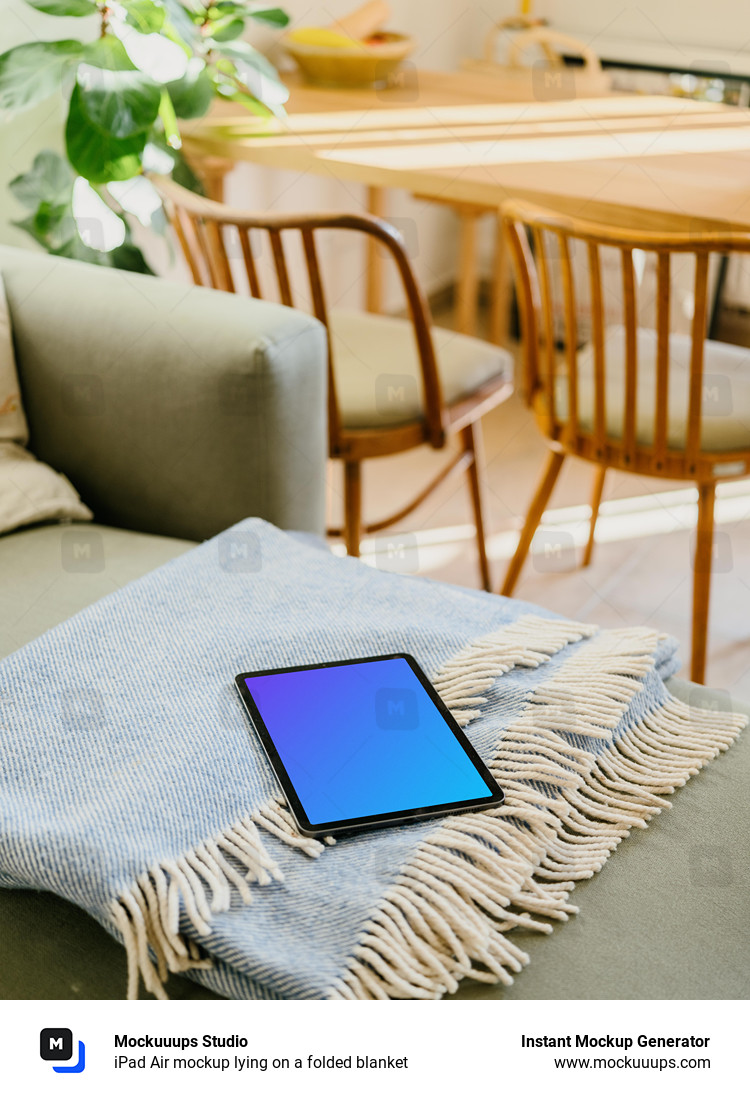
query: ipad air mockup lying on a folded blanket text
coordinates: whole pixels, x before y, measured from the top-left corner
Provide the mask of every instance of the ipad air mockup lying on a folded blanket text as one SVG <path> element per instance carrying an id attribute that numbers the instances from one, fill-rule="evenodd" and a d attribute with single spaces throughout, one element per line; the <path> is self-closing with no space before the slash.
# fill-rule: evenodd
<path id="1" fill-rule="evenodd" d="M 345 661 L 243 673 L 235 677 L 238 691 L 282 788 L 301 834 L 316 837 L 412 822 L 429 817 L 496 806 L 503 803 L 504 795 L 413 657 L 406 653 Z"/>

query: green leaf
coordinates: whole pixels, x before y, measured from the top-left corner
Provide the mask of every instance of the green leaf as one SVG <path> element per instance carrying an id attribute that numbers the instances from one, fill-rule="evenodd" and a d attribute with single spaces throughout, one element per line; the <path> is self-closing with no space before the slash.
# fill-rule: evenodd
<path id="1" fill-rule="evenodd" d="M 99 68 L 85 62 L 78 67 L 77 82 L 81 110 L 92 124 L 116 138 L 126 138 L 149 129 L 156 119 L 159 110 L 161 90 L 154 82 L 131 65 L 130 69 Z"/>
<path id="2" fill-rule="evenodd" d="M 146 34 L 160 31 L 164 25 L 166 14 L 164 6 L 154 0 L 119 0 L 126 13 L 126 22 L 141 33 Z"/>
<path id="3" fill-rule="evenodd" d="M 154 275 L 154 273 L 145 260 L 140 250 L 133 243 L 127 242 L 108 252 L 102 252 L 91 248 L 82 241 L 80 236 L 76 235 L 64 243 L 61 247 L 49 249 L 52 254 L 94 264 L 100 266 Z"/>
<path id="4" fill-rule="evenodd" d="M 58 154 L 45 149 L 36 155 L 31 170 L 16 177 L 9 184 L 9 189 L 16 200 L 30 210 L 36 210 L 43 201 L 57 206 L 71 201 L 74 175 L 68 163 Z"/>
<path id="5" fill-rule="evenodd" d="M 167 144 L 170 148 L 177 149 L 181 147 L 181 140 L 175 111 L 169 94 L 166 87 L 162 91 L 160 99 L 159 114 L 162 124 L 164 130 L 164 134 Z"/>
<path id="6" fill-rule="evenodd" d="M 281 29 L 289 24 L 289 17 L 287 13 L 279 8 L 274 8 L 256 7 L 251 5 L 248 13 L 251 18 L 255 20 Z"/>
<path id="7" fill-rule="evenodd" d="M 73 189 L 74 177 L 69 165 L 57 154 L 45 151 L 37 155 L 31 169 L 11 182 L 10 187 L 15 196 L 33 211 L 28 216 L 12 224 L 28 233 L 39 245 L 52 254 L 76 259 L 104 266 L 152 274 L 138 247 L 133 246 L 127 220 L 113 211 L 107 209 L 107 216 L 121 221 L 124 231 L 123 243 L 107 251 L 101 251 L 88 245 L 81 237 L 81 223 L 76 217 L 73 206 Z"/>
<path id="8" fill-rule="evenodd" d="M 54 42 L 34 42 L 21 45 L 0 55 L 0 109 L 12 109 L 30 106 L 46 98 L 58 89 L 66 68 L 79 59 L 83 50 L 82 44 L 74 39 Z"/>
<path id="9" fill-rule="evenodd" d="M 197 46 L 202 40 L 199 24 L 195 21 L 196 17 L 178 0 L 163 0 L 168 19 L 168 24 L 183 43 L 189 46 Z"/>
<path id="10" fill-rule="evenodd" d="M 180 42 L 172 41 L 167 24 L 161 33 L 140 34 L 127 24 L 122 22 L 112 22 L 111 28 L 124 47 L 133 65 L 157 83 L 162 84 L 181 78 L 185 73 L 191 49 Z"/>
<path id="11" fill-rule="evenodd" d="M 66 127 L 66 150 L 69 161 L 78 173 L 92 183 L 103 183 L 131 178 L 141 172 L 141 155 L 146 143 L 147 131 L 142 130 L 126 138 L 118 139 L 93 124 L 81 108 L 81 88 L 76 84 L 72 94 Z"/>
<path id="12" fill-rule="evenodd" d="M 31 7 L 41 12 L 55 16 L 83 17 L 98 14 L 99 10 L 94 0 L 25 0 Z"/>
<path id="13" fill-rule="evenodd" d="M 279 81 L 278 72 L 266 56 L 245 41 L 240 41 L 217 46 L 217 48 L 222 55 L 231 58 L 240 66 L 249 66 L 262 73 L 270 79 Z M 287 96 L 289 91 L 285 89 Z"/>
<path id="14" fill-rule="evenodd" d="M 212 101 L 214 93 L 213 82 L 204 62 L 200 59 L 195 57 L 190 60 L 185 76 L 180 80 L 169 83 L 166 87 L 173 104 L 176 115 L 183 119 L 202 117 L 208 110 Z"/>
<path id="15" fill-rule="evenodd" d="M 245 28 L 245 24 L 244 19 L 236 17 L 232 15 L 230 15 L 214 20 L 211 24 L 211 36 L 214 41 L 218 43 L 231 41 L 240 37 Z"/>
<path id="16" fill-rule="evenodd" d="M 109 258 L 110 254 L 93 249 L 84 243 L 78 234 L 56 247 L 48 247 L 48 251 L 53 255 L 64 257 L 101 266 L 112 266 Z"/>
<path id="17" fill-rule="evenodd" d="M 267 119 L 274 117 L 274 113 L 256 98 L 228 83 L 222 84 L 219 76 L 216 87 L 216 92 L 221 98 L 241 105 L 254 114 L 259 117 Z"/>
<path id="18" fill-rule="evenodd" d="M 17 227 L 25 231 L 38 243 L 48 251 L 52 251 L 61 247 L 78 234 L 70 203 L 55 205 L 42 201 L 36 210 L 29 216 L 13 223 Z"/>
<path id="19" fill-rule="evenodd" d="M 110 259 L 111 266 L 118 269 L 152 275 L 154 274 L 139 248 L 131 243 L 127 242 L 108 253 L 104 254 Z"/>
<path id="20" fill-rule="evenodd" d="M 246 90 L 277 115 L 283 115 L 282 104 L 286 102 L 289 96 L 289 91 L 281 81 L 276 70 L 266 57 L 246 42 L 241 41 L 225 44 L 217 43 L 216 48 L 223 58 L 229 58 L 234 69 L 234 73 Z M 222 70 L 222 62 L 218 62 L 216 67 Z"/>
<path id="21" fill-rule="evenodd" d="M 117 71 L 135 71 L 136 68 L 122 42 L 112 34 L 107 33 L 84 46 L 83 57 L 83 63 L 99 69 Z"/>

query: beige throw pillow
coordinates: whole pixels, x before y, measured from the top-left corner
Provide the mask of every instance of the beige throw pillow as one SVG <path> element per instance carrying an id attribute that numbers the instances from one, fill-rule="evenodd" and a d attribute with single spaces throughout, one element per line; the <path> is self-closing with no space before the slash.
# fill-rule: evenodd
<path id="1" fill-rule="evenodd" d="M 15 363 L 9 312 L 2 276 L 0 274 L 0 441 L 10 440 L 25 445 L 28 441 L 28 427 L 21 403 L 20 388 Z"/>
<path id="2" fill-rule="evenodd" d="M 23 526 L 44 521 L 65 519 L 92 520 L 92 513 L 81 501 L 72 484 L 65 477 L 37 459 L 18 444 L 0 440 L 0 534 Z"/>
<path id="3" fill-rule="evenodd" d="M 2 278 L 0 274 L 0 534 L 34 523 L 57 519 L 91 520 L 93 514 L 82 502 L 70 482 L 47 465 L 35 459 L 23 446 L 28 440 L 28 426 L 21 403 L 20 388 L 15 364 L 9 311 Z"/>

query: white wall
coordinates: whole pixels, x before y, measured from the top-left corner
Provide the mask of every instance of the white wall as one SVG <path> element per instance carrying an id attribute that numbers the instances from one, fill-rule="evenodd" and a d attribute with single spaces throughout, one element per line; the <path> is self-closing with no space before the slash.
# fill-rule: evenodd
<path id="1" fill-rule="evenodd" d="M 700 3 L 696 0 L 656 0 L 628 2 L 621 0 L 534 0 L 534 14 L 545 17 L 558 28 L 584 38 L 604 57 L 616 52 L 620 56 L 628 56 L 631 43 L 643 45 L 634 59 L 693 68 L 715 59 L 723 60 L 730 70 L 746 72 L 750 50 L 750 8 L 745 0 L 712 0 Z"/>

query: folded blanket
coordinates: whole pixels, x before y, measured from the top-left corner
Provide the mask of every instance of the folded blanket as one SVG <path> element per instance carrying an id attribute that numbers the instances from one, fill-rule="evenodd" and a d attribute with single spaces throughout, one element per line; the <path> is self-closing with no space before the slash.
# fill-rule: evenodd
<path id="1" fill-rule="evenodd" d="M 676 669 L 674 642 L 649 630 L 598 631 L 514 600 L 377 571 L 351 559 L 341 560 L 255 520 L 246 521 L 87 609 L 0 663 L 2 766 L 0 781 L 0 886 L 50 889 L 84 908 L 125 944 L 129 961 L 128 995 L 137 996 L 139 977 L 157 997 L 169 972 L 184 972 L 224 995 L 241 998 L 437 998 L 465 977 L 508 984 L 528 959 L 512 940 L 514 927 L 550 929 L 549 920 L 567 919 L 574 882 L 596 873 L 622 838 L 668 805 L 664 798 L 731 743 L 747 720 L 743 715 L 701 712 L 671 698 L 662 681 Z M 416 656 L 507 794 L 504 807 L 369 833 L 327 845 L 299 836 L 232 686 L 237 672 L 407 650 Z"/>

